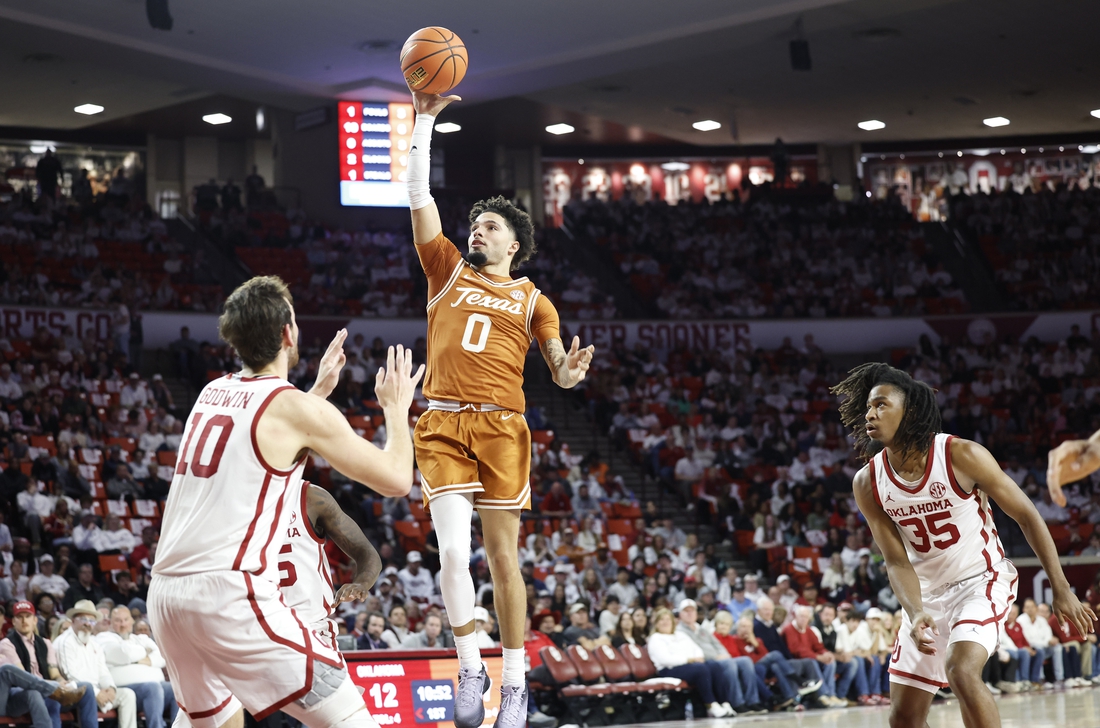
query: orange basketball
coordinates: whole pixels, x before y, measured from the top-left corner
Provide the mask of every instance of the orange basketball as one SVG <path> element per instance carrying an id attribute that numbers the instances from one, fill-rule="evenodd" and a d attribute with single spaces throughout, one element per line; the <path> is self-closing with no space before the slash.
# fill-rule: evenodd
<path id="1" fill-rule="evenodd" d="M 462 81 L 468 66 L 468 56 L 465 45 L 455 33 L 445 28 L 432 26 L 418 30 L 409 37 L 401 50 L 400 61 L 403 75 L 410 89 L 419 92 L 430 94 L 440 94 L 451 90 Z"/>

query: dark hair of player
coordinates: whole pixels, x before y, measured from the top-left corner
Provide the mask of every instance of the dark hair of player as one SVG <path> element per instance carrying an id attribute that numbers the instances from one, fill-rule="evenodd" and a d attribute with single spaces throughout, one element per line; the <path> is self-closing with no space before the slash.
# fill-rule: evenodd
<path id="1" fill-rule="evenodd" d="M 277 276 L 260 276 L 251 279 L 242 284 L 226 299 L 223 312 L 219 318 L 219 336 L 233 347 L 244 364 L 253 371 L 259 370 L 275 360 L 281 348 L 283 327 L 292 323 L 291 315 L 292 297 L 285 282 Z"/>
<path id="2" fill-rule="evenodd" d="M 536 251 L 536 246 L 534 238 L 534 225 L 529 215 L 515 206 L 507 199 L 502 196 L 498 196 L 476 202 L 471 209 L 468 219 L 471 223 L 475 222 L 480 215 L 486 212 L 496 213 L 502 217 L 519 243 L 519 248 L 513 258 L 509 269 L 515 270 L 532 257 Z"/>
<path id="3" fill-rule="evenodd" d="M 871 439 L 866 432 L 866 412 L 868 395 L 876 385 L 891 385 L 904 395 L 904 413 L 890 446 L 902 456 L 926 452 L 934 435 L 942 431 L 941 413 L 935 397 L 935 391 L 929 385 L 915 380 L 907 373 L 883 363 L 873 362 L 851 369 L 847 378 L 829 389 L 832 393 L 845 398 L 838 407 L 842 423 L 851 430 L 855 440 L 854 447 L 866 461 L 881 450 L 881 444 Z"/>

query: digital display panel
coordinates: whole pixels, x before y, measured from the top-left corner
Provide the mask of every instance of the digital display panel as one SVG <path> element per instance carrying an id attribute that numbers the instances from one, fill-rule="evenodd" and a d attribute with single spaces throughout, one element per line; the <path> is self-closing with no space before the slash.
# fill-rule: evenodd
<path id="1" fill-rule="evenodd" d="M 453 728 L 453 707 L 459 664 L 454 650 L 422 650 L 418 651 L 378 650 L 343 653 L 353 682 L 363 689 L 363 698 L 370 713 L 379 726 L 405 725 L 432 728 Z M 502 667 L 499 649 L 482 651 L 482 656 L 493 683 L 485 701 L 485 725 L 492 726 L 499 710 L 499 689 Z"/>
<path id="2" fill-rule="evenodd" d="M 407 182 L 408 156 L 414 119 L 412 103 L 339 102 L 338 109 L 341 204 L 345 206 L 408 207 Z"/>

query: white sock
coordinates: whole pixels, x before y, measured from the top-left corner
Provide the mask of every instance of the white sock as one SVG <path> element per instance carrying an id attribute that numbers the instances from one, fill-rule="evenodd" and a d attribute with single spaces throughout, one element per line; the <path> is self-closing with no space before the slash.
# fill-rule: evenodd
<path id="1" fill-rule="evenodd" d="M 502 681 L 502 686 L 521 685 L 525 683 L 525 650 L 522 648 L 502 648 L 503 658 Z"/>
<path id="2" fill-rule="evenodd" d="M 460 667 L 465 668 L 475 668 L 480 667 L 481 663 L 480 651 L 477 642 L 477 638 L 476 631 L 467 635 L 461 636 L 455 635 L 454 639 L 459 660 Z"/>

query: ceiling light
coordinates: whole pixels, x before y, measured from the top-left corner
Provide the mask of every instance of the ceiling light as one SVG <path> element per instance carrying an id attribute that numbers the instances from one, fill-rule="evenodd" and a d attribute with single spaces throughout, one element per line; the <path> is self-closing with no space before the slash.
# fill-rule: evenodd
<path id="1" fill-rule="evenodd" d="M 1100 118 L 1100 109 L 1095 109 L 1090 112 L 1091 116 L 1095 117 L 1096 118 Z"/>
<path id="2" fill-rule="evenodd" d="M 92 115 L 100 113 L 104 111 L 104 107 L 100 105 L 89 103 L 74 107 L 74 112 L 86 115 Z"/>
<path id="3" fill-rule="evenodd" d="M 1010 125 L 1010 122 L 1008 118 L 998 116 L 984 119 L 983 122 L 986 126 L 994 128 Z"/>
<path id="4" fill-rule="evenodd" d="M 258 132 L 264 131 L 266 127 L 266 119 L 265 112 L 263 107 L 258 107 L 256 111 L 256 128 Z"/>
<path id="5" fill-rule="evenodd" d="M 690 169 L 690 165 L 683 162 L 668 162 L 661 165 L 661 168 L 667 171 L 685 171 Z"/>
<path id="6" fill-rule="evenodd" d="M 214 125 L 219 125 L 228 123 L 232 121 L 231 117 L 222 113 L 215 113 L 202 116 L 202 120 L 207 123 Z"/>
<path id="7" fill-rule="evenodd" d="M 460 131 L 462 127 L 459 124 L 451 122 L 445 122 L 435 125 L 435 130 L 441 133 L 451 133 Z"/>
<path id="8" fill-rule="evenodd" d="M 55 143 L 47 141 L 32 141 L 29 145 L 29 149 L 32 154 L 43 154 L 50 149 L 50 148 Z"/>
<path id="9" fill-rule="evenodd" d="M 574 127 L 565 123 L 557 123 L 546 127 L 545 130 L 550 133 L 556 135 L 562 135 L 571 133 L 575 131 Z"/>
<path id="10" fill-rule="evenodd" d="M 873 131 L 885 128 L 885 123 L 878 120 L 868 120 L 857 123 L 857 127 L 866 131 Z"/>
<path id="11" fill-rule="evenodd" d="M 721 124 L 719 122 L 712 120 L 702 120 L 692 124 L 693 128 L 700 131 L 712 131 L 721 128 Z"/>
<path id="12" fill-rule="evenodd" d="M 1087 154 L 1095 154 L 1100 151 L 1100 145 L 1084 145 L 1081 151 Z"/>
<path id="13" fill-rule="evenodd" d="M 988 149 L 976 149 L 974 150 L 970 150 L 972 154 L 982 157 L 988 156 L 992 151 Z"/>

